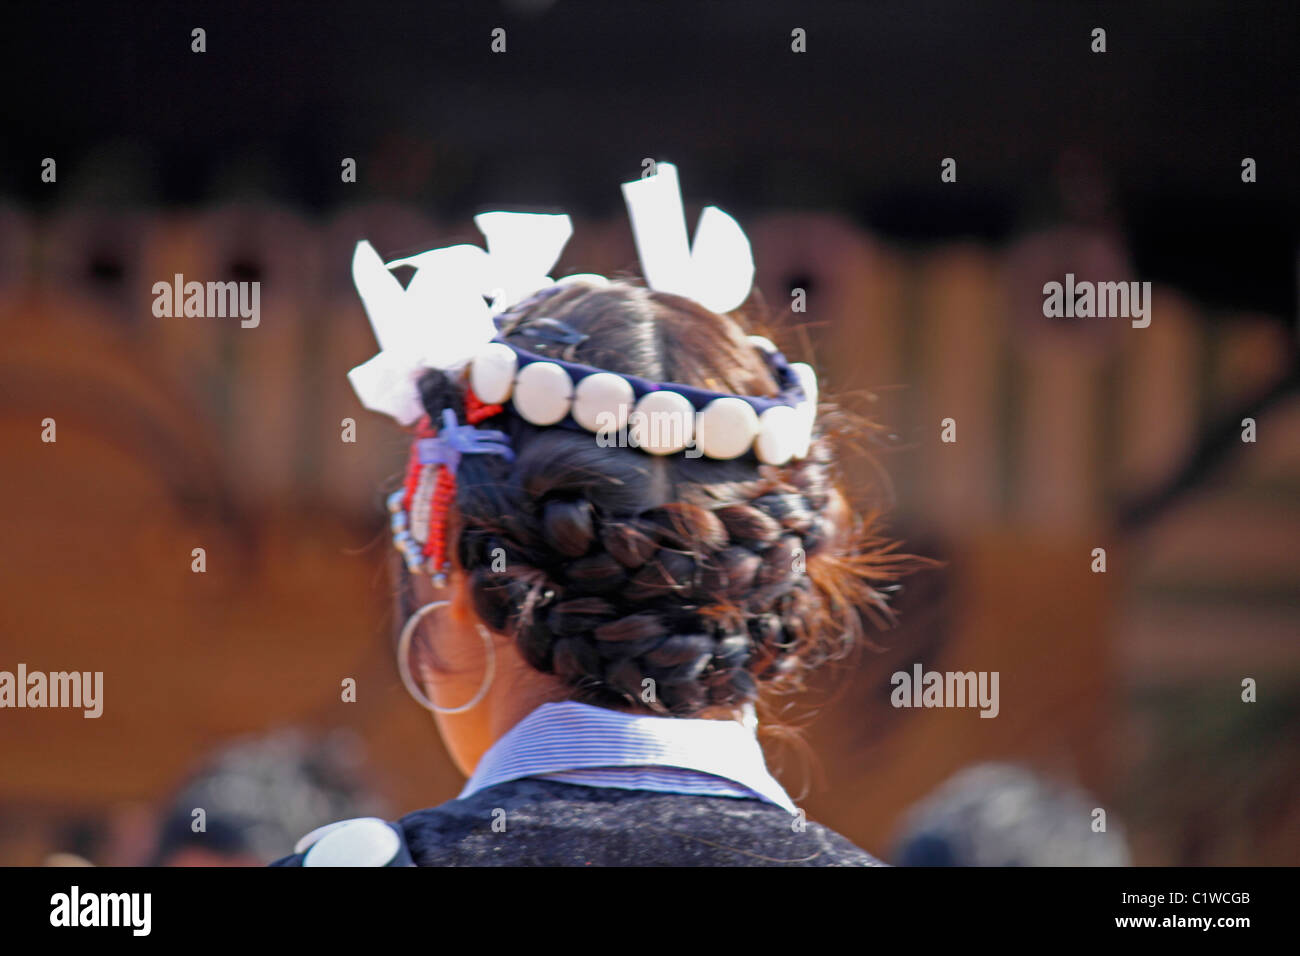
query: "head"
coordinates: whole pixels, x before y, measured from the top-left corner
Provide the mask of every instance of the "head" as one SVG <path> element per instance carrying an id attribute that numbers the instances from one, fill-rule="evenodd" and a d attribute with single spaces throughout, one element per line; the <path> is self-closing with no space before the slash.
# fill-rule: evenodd
<path id="1" fill-rule="evenodd" d="M 456 762 L 468 774 L 496 738 L 543 701 L 572 699 L 607 707 L 672 716 L 735 717 L 745 705 L 800 688 L 810 669 L 849 652 L 886 607 L 878 587 L 898 574 L 894 553 L 850 509 L 835 483 L 834 410 L 824 404 L 809 454 L 782 466 L 761 465 L 751 455 L 727 461 L 683 453 L 658 457 L 633 447 L 607 447 L 594 434 L 531 425 L 508 409 L 480 425 L 507 433 L 516 458 L 468 454 L 460 461 L 447 541 L 454 567 L 444 591 L 419 574 L 404 579 L 405 613 L 440 598 L 451 605 L 422 625 L 413 642 L 412 669 L 431 701 L 452 708 L 475 697 L 491 652 L 496 674 L 482 703 L 461 714 L 438 714 L 440 730 Z M 521 303 L 504 315 L 505 340 L 530 351 L 630 375 L 752 396 L 776 396 L 778 384 L 748 334 L 759 333 L 750 309 L 719 315 L 685 298 L 618 280 L 605 286 L 579 282 Z M 445 408 L 464 409 L 465 378 L 432 370 L 420 380 L 424 410 L 437 422 Z M 547 338 L 552 319 L 585 337 L 576 346 Z"/>

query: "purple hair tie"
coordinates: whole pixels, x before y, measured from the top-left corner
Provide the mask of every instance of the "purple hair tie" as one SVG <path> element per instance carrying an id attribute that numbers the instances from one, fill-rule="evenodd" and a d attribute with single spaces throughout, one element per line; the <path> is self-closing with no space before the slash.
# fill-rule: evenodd
<path id="1" fill-rule="evenodd" d="M 453 409 L 445 409 L 442 414 L 442 427 L 435 437 L 422 439 L 416 441 L 418 461 L 422 464 L 442 464 L 455 475 L 462 456 L 466 454 L 496 454 L 513 463 L 515 456 L 506 434 L 496 430 L 480 429 L 471 424 L 459 425 Z"/>

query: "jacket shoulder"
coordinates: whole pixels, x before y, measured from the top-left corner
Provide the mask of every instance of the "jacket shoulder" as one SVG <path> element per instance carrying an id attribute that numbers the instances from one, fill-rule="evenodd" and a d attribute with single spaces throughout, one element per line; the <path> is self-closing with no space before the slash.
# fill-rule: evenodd
<path id="1" fill-rule="evenodd" d="M 796 818 L 778 806 L 759 800 L 592 787 L 534 778 L 503 783 L 439 806 L 411 814 L 399 820 L 415 863 L 421 866 L 782 866 L 851 867 L 884 865 L 841 835 L 821 825 Z"/>
<path id="2" fill-rule="evenodd" d="M 394 824 L 376 818 L 342 821 L 310 832 L 297 843 L 294 853 L 270 864 L 274 866 L 771 866 L 859 867 L 885 865 L 833 830 L 792 816 L 785 810 L 765 801 L 592 787 L 532 778 L 502 783 L 469 796 L 406 815 Z"/>

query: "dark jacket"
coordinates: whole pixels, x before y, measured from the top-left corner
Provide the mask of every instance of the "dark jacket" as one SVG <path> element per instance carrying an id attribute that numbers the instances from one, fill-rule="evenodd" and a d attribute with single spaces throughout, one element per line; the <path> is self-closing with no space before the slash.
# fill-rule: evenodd
<path id="1" fill-rule="evenodd" d="M 523 779 L 494 785 L 465 798 L 409 814 L 395 824 L 416 866 L 875 866 L 884 865 L 836 833 L 813 822 L 802 823 L 778 806 L 756 799 L 699 796 L 584 786 L 537 779 Z M 277 866 L 301 866 L 303 854 L 295 854 L 271 864 Z"/>

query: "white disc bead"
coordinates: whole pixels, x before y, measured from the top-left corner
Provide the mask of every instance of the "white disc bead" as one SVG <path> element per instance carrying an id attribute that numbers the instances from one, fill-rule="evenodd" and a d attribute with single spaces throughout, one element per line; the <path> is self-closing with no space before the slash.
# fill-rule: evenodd
<path id="1" fill-rule="evenodd" d="M 747 402 L 737 397 L 720 397 L 710 402 L 699 414 L 696 421 L 696 439 L 703 454 L 710 458 L 723 460 L 739 457 L 750 449 L 759 430 L 759 418 L 752 406 Z"/>
<path id="2" fill-rule="evenodd" d="M 805 417 L 793 407 L 777 405 L 767 409 L 759 418 L 759 432 L 754 446 L 756 455 L 761 462 L 772 465 L 782 465 L 789 461 L 804 440 L 805 428 Z"/>
<path id="3" fill-rule="evenodd" d="M 513 399 L 514 408 L 526 421 L 539 426 L 553 425 L 564 418 L 570 410 L 573 391 L 573 384 L 566 370 L 556 363 L 542 361 L 528 364 L 520 370 L 515 380 Z"/>
<path id="4" fill-rule="evenodd" d="M 572 413 L 575 420 L 583 427 L 590 431 L 618 432 L 625 427 L 635 401 L 635 395 L 631 384 L 622 376 L 607 372 L 596 372 L 585 377 L 578 382 L 574 393 Z"/>
<path id="5" fill-rule="evenodd" d="M 682 451 L 691 441 L 694 434 L 695 411 L 689 400 L 675 392 L 664 390 L 649 393 L 643 396 L 630 417 L 631 430 L 630 439 L 634 445 L 651 454 L 664 455 Z"/>
<path id="6" fill-rule="evenodd" d="M 514 351 L 504 344 L 495 342 L 486 344 L 475 356 L 470 371 L 470 383 L 474 393 L 483 403 L 500 404 L 509 398 L 516 374 L 517 357 Z"/>
<path id="7" fill-rule="evenodd" d="M 802 422 L 801 437 L 793 452 L 793 457 L 798 458 L 806 457 L 810 447 L 816 415 L 819 394 L 817 377 L 813 368 L 808 363 L 792 363 L 791 368 L 798 378 L 805 394 L 805 399 L 797 406 Z"/>
<path id="8" fill-rule="evenodd" d="M 808 363 L 798 362 L 790 364 L 791 369 L 799 380 L 804 392 L 806 401 L 810 402 L 815 410 L 818 400 L 818 383 L 815 370 Z"/>

